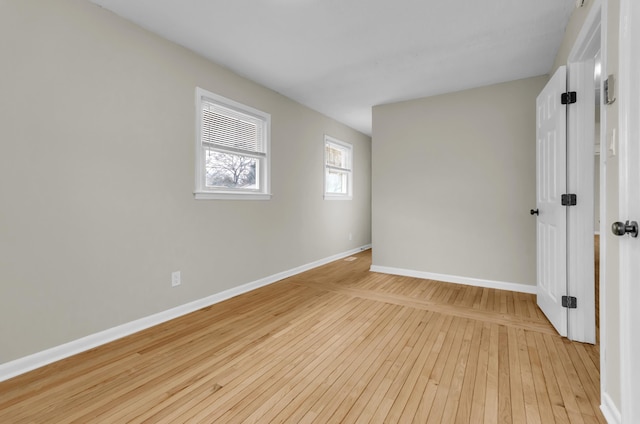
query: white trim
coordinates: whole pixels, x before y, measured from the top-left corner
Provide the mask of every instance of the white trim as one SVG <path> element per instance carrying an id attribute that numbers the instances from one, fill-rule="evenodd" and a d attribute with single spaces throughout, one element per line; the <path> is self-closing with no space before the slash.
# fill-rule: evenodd
<path id="1" fill-rule="evenodd" d="M 599 233 L 605 235 L 600 238 L 599 279 L 599 313 L 600 321 L 599 325 L 600 363 L 600 389 L 602 405 L 614 405 L 613 408 L 607 406 L 607 411 L 618 411 L 608 395 L 607 350 L 608 337 L 606 330 L 606 321 L 609 314 L 607 310 L 607 289 L 608 285 L 606 281 L 607 267 L 606 261 L 607 253 L 607 239 L 606 235 L 608 230 L 607 219 L 607 198 L 608 194 L 607 187 L 607 139 L 608 119 L 605 105 L 601 104 L 600 119 L 600 143 L 601 149 L 600 162 L 600 206 L 600 226 Z M 601 80 L 604 81 L 608 74 L 608 0 L 595 0 L 594 8 L 599 7 L 601 11 L 601 49 L 600 53 L 601 71 Z M 601 94 L 604 89 L 601 85 Z"/>
<path id="2" fill-rule="evenodd" d="M 405 269 L 391 267 L 372 265 L 369 271 L 387 274 L 411 277 L 465 285 L 511 291 L 532 294 L 536 294 L 536 286 L 518 283 L 505 282 L 457 276 Z"/>
<path id="3" fill-rule="evenodd" d="M 194 198 L 197 200 L 270 200 L 273 195 L 266 193 L 239 193 L 241 192 L 226 193 L 218 192 L 220 193 L 208 192 L 194 192 Z"/>
<path id="4" fill-rule="evenodd" d="M 601 397 L 601 403 L 600 409 L 604 416 L 608 424 L 621 424 L 622 421 L 620 411 L 619 411 L 610 397 L 607 393 L 603 393 Z"/>
<path id="5" fill-rule="evenodd" d="M 594 166 L 593 153 L 595 124 L 594 113 L 595 104 L 594 69 L 594 57 L 606 49 L 606 45 L 603 41 L 604 35 L 602 5 L 601 1 L 595 1 L 569 54 L 567 70 L 568 90 L 578 91 L 578 102 L 568 107 L 567 120 L 567 184 L 568 193 L 578 193 L 578 205 L 568 209 L 567 240 L 567 294 L 579 298 L 578 308 L 568 310 L 568 337 L 572 340 L 594 344 L 596 342 L 594 261 L 593 229 L 594 215 Z M 606 64 L 603 59 L 602 74 L 606 76 Z M 604 115 L 604 107 L 600 107 L 600 114 Z"/>
<path id="6" fill-rule="evenodd" d="M 353 144 L 340 140 L 326 134 L 324 134 L 323 143 L 323 184 L 324 200 L 352 200 L 353 196 L 354 160 L 354 148 Z M 337 145 L 347 149 L 348 153 L 349 169 L 343 169 L 342 171 L 348 172 L 348 185 L 346 194 L 331 193 L 327 193 L 327 163 L 326 148 L 328 143 Z"/>
<path id="7" fill-rule="evenodd" d="M 331 195 L 325 194 L 324 196 L 324 200 L 352 200 L 352 196 L 342 195 Z"/>
<path id="8" fill-rule="evenodd" d="M 0 382 L 41 367 L 135 333 L 234 297 L 323 265 L 371 248 L 371 243 L 348 251 L 337 254 L 239 286 L 227 290 L 180 306 L 123 324 L 43 351 L 5 363 L 0 365 Z"/>

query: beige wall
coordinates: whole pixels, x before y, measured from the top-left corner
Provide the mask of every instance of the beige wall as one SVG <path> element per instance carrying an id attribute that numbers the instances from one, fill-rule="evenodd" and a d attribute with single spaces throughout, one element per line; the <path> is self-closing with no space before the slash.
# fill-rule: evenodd
<path id="1" fill-rule="evenodd" d="M 0 1 L 0 55 L 2 62 L 0 89 L 0 331 L 2 363 L 308 263 L 370 243 L 370 138 L 216 65 L 176 45 L 163 40 L 84 0 Z M 194 201 L 194 110 L 196 85 L 272 114 L 272 201 Z M 354 144 L 354 201 L 323 201 L 323 137 L 325 133 Z M 182 286 L 171 289 L 169 276 L 173 270 L 182 270 Z"/>
<path id="2" fill-rule="evenodd" d="M 605 391 L 620 411 L 621 401 L 620 367 L 619 294 L 618 263 L 618 241 L 609 230 L 601 235 L 601 242 L 606 243 L 606 257 L 600 262 L 605 268 L 603 289 L 604 293 L 604 314 L 601 313 L 601 329 L 606 332 L 606 339 L 601 347 L 601 354 L 605 354 L 605 367 L 602 371 L 603 382 Z M 600 220 L 604 222 L 604 228 L 608 230 L 610 224 L 618 219 L 618 157 L 607 155 L 607 146 L 618 126 L 618 102 L 603 108 L 606 118 L 606 140 L 601 142 L 601 155 L 597 157 L 604 161 L 604 175 L 606 183 L 606 190 L 600 193 L 600 201 L 605 202 L 606 208 L 605 216 L 601 216 Z M 607 58 L 606 62 L 607 74 L 613 74 L 618 80 L 619 20 L 619 0 L 607 0 L 607 7 Z M 554 70 L 559 66 L 567 63 L 568 57 L 580 31 L 594 5 L 594 0 L 589 0 L 583 8 L 576 9 L 572 15 L 560 50 L 554 64 Z"/>
<path id="3" fill-rule="evenodd" d="M 400 103 L 378 106 L 373 109 L 372 165 L 373 203 L 373 265 L 502 282 L 535 285 L 535 221 L 528 212 L 535 207 L 535 99 L 547 81 L 546 75 L 517 81 Z"/>

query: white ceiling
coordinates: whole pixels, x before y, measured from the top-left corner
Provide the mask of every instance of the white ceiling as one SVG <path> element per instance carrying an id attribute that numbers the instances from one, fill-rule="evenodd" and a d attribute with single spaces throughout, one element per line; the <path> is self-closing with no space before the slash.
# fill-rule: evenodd
<path id="1" fill-rule="evenodd" d="M 371 106 L 428 96 L 549 73 L 561 42 L 568 19 L 575 5 L 575 0 L 90 0 L 95 3 L 163 37 L 188 48 L 207 58 L 305 105 L 367 134 L 371 134 Z"/>

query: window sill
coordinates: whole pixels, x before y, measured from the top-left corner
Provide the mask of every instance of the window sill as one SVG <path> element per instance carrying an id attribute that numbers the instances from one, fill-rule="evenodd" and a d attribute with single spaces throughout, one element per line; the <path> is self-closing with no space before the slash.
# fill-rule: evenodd
<path id="1" fill-rule="evenodd" d="M 271 194 L 259 193 L 244 193 L 216 192 L 218 193 L 210 192 L 194 192 L 194 196 L 196 200 L 270 200 L 272 196 Z"/>
<path id="2" fill-rule="evenodd" d="M 331 195 L 325 194 L 324 196 L 324 200 L 352 200 L 352 196 L 340 195 Z"/>

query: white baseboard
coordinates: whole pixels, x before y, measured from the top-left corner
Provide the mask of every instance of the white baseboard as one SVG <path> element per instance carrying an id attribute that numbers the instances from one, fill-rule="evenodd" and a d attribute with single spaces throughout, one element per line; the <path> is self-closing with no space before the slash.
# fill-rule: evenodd
<path id="1" fill-rule="evenodd" d="M 0 382 L 99 346 L 135 333 L 242 294 L 323 265 L 328 263 L 371 248 L 371 244 L 334 255 L 233 288 L 174 308 L 121 325 L 24 357 L 0 365 Z"/>
<path id="2" fill-rule="evenodd" d="M 601 404 L 600 408 L 608 424 L 620 424 L 622 421 L 620 412 L 608 394 L 609 393 L 603 393 L 601 397 L 602 404 Z"/>
<path id="3" fill-rule="evenodd" d="M 536 294 L 536 286 L 517 283 L 504 282 L 449 275 L 389 267 L 372 265 L 370 269 L 373 272 L 412 277 L 466 285 L 519 292 L 532 294 Z"/>

